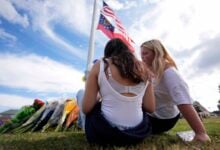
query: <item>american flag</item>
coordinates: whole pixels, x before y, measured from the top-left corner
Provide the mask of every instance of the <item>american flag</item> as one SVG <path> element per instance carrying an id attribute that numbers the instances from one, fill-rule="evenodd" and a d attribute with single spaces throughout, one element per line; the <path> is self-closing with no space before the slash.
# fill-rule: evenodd
<path id="1" fill-rule="evenodd" d="M 113 10 L 103 1 L 103 8 L 101 9 L 101 13 L 100 17 L 101 19 L 101 15 L 107 16 L 113 18 L 113 19 L 115 22 L 116 27 L 119 32 L 117 33 L 118 32 L 114 32 L 114 37 L 117 38 L 121 38 L 129 47 L 131 51 L 134 51 L 134 47 L 133 46 L 134 42 L 128 35 L 124 27 L 121 22 L 115 14 Z"/>

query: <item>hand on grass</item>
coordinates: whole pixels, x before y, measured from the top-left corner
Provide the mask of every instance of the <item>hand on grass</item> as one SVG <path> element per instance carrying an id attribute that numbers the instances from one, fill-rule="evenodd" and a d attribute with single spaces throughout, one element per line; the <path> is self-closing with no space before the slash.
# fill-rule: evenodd
<path id="1" fill-rule="evenodd" d="M 197 133 L 194 138 L 193 141 L 197 141 L 205 143 L 203 142 L 211 142 L 211 140 L 209 136 L 205 133 Z"/>

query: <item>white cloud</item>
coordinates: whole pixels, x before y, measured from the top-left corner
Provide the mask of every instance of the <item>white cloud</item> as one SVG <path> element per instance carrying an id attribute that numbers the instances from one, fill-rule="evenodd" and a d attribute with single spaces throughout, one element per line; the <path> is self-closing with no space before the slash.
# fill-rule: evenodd
<path id="1" fill-rule="evenodd" d="M 59 25 L 65 27 L 71 32 L 84 35 L 85 36 L 89 36 L 91 23 L 91 18 L 90 18 L 92 11 L 92 7 L 84 0 L 71 1 L 67 0 L 59 1 L 60 0 L 52 1 L 38 1 L 16 0 L 11 0 L 14 5 L 19 8 L 26 11 L 32 19 L 31 21 L 33 26 L 33 29 L 39 31 L 45 36 L 45 35 L 57 45 L 61 47 L 61 50 L 69 52 L 74 55 L 84 60 L 85 60 L 86 56 L 87 55 L 77 48 L 76 49 L 77 45 L 74 46 L 65 40 L 65 37 L 62 36 L 57 34 L 55 28 L 54 30 L 54 26 Z"/>
<path id="2" fill-rule="evenodd" d="M 220 33 L 219 28 L 220 22 L 217 18 L 220 11 L 218 7 L 220 3 L 218 0 L 213 0 L 212 2 L 208 1 L 190 0 L 181 1 L 169 0 L 161 1 L 151 9 L 151 13 L 146 10 L 143 10 L 143 14 L 138 22 L 134 23 L 133 27 L 133 31 L 132 35 L 134 36 L 138 43 L 140 43 L 146 40 L 153 38 L 157 38 L 162 39 L 175 51 L 182 51 L 185 49 L 189 49 L 199 44 L 204 37 L 213 37 Z"/>
<path id="3" fill-rule="evenodd" d="M 219 60 L 220 53 L 219 49 L 220 45 L 220 35 L 217 36 L 213 38 L 210 38 L 203 40 L 203 42 L 194 49 L 191 51 L 198 51 L 200 52 L 197 58 L 191 63 L 194 64 L 196 66 L 197 72 L 204 72 L 208 73 L 212 72 L 216 70 L 219 70 L 220 64 L 220 58 Z"/>
<path id="4" fill-rule="evenodd" d="M 59 1 L 61 0 L 49 1 L 40 1 L 14 0 L 10 0 L 19 8 L 27 11 L 32 18 L 32 22 L 36 29 L 41 29 L 41 25 L 43 25 L 47 24 L 52 29 L 53 25 L 56 24 L 64 25 L 73 31 L 78 32 L 76 33 L 81 33 L 88 36 L 89 34 L 91 18 L 92 8 L 89 4 L 91 4 L 91 2 L 88 3 L 86 0 L 77 0 L 73 1 L 65 0 Z"/>
<path id="5" fill-rule="evenodd" d="M 42 100 L 43 102 L 47 102 L 58 101 L 60 103 L 64 103 L 66 99 L 71 98 L 68 96 L 64 96 L 64 95 L 61 97 L 38 97 L 40 96 L 36 97 L 37 96 L 33 97 L 28 97 L 22 96 L 11 94 L 6 94 L 0 93 L 0 112 L 5 110 L 12 109 L 19 109 L 24 106 L 31 105 L 35 102 L 34 101 L 36 98 Z"/>
<path id="6" fill-rule="evenodd" d="M 150 39 L 157 38 L 161 40 L 175 58 L 181 73 L 187 80 L 187 82 L 192 90 L 191 94 L 194 99 L 199 101 L 210 110 L 216 110 L 217 100 L 219 100 L 219 94 L 217 90 L 220 80 L 219 78 L 220 74 L 219 70 L 220 62 L 218 58 L 219 50 L 218 50 L 220 30 L 219 31 L 220 22 L 217 18 L 220 13 L 220 9 L 218 7 L 220 3 L 218 0 L 209 1 L 189 0 L 182 1 L 168 0 L 159 1 L 155 0 L 146 0 L 144 6 L 146 6 L 138 16 L 131 16 L 134 18 L 134 22 L 129 29 L 131 37 L 133 37 L 138 49 L 137 54 L 140 55 L 138 46 L 143 42 Z"/>
<path id="7" fill-rule="evenodd" d="M 131 8 L 136 7 L 138 2 L 136 0 L 132 0 L 121 2 L 120 2 L 117 0 L 109 0 L 105 2 L 112 8 L 112 9 L 118 11 L 116 10 L 120 10 L 133 9 Z"/>
<path id="8" fill-rule="evenodd" d="M 13 35 L 4 31 L 4 29 L 0 28 L 0 39 L 7 40 L 14 42 L 18 39 Z"/>
<path id="9" fill-rule="evenodd" d="M 114 10 L 118 10 L 123 9 L 124 6 L 125 5 L 117 0 L 109 0 L 105 2 Z"/>
<path id="10" fill-rule="evenodd" d="M 13 108 L 17 108 L 16 109 L 23 107 L 22 106 L 28 105 L 32 105 L 34 100 L 33 98 L 23 97 L 22 96 L 5 94 L 0 93 L 0 103 L 1 107 Z"/>
<path id="11" fill-rule="evenodd" d="M 92 5 L 89 5 L 88 1 L 84 0 L 77 0 L 73 1 L 65 0 L 63 1 L 57 0 L 57 2 L 51 2 L 52 5 L 53 3 L 54 11 L 56 12 L 57 18 L 54 18 L 62 21 L 66 26 L 67 27 L 77 32 L 83 33 L 84 35 L 89 36 L 91 24 L 92 9 L 93 9 Z"/>
<path id="12" fill-rule="evenodd" d="M 84 87 L 84 84 L 82 80 L 83 74 L 70 66 L 57 62 L 46 57 L 42 57 L 35 55 L 31 54 L 27 55 L 7 54 L 0 54 L 0 75 L 1 73 L 0 80 L 0 85 L 13 88 L 18 88 L 27 90 L 33 92 L 38 92 L 47 93 L 51 92 L 62 93 L 76 93 L 79 89 Z"/>
<path id="13" fill-rule="evenodd" d="M 60 44 L 63 48 L 64 46 L 64 51 L 67 51 L 82 59 L 82 60 L 86 60 L 86 54 L 84 53 L 79 49 L 74 47 L 68 43 L 66 42 L 60 37 L 49 27 L 45 24 L 46 25 L 41 25 L 42 30 L 46 33 L 48 37 L 49 37 L 55 42 L 57 43 L 55 44 Z"/>
<path id="14" fill-rule="evenodd" d="M 218 87 L 219 84 L 220 86 L 220 80 L 219 75 L 220 77 L 220 71 L 216 71 L 216 72 L 205 74 L 204 75 L 198 74 L 197 77 L 192 78 L 188 78 L 188 82 L 191 92 L 193 99 L 198 101 L 209 110 L 213 111 L 214 110 L 218 110 L 217 106 L 219 98 Z"/>
<path id="15" fill-rule="evenodd" d="M 11 4 L 9 0 L 1 0 L 0 11 L 0 16 L 2 16 L 2 17 L 10 22 L 22 25 L 23 27 L 27 27 L 29 25 L 29 21 L 28 20 L 27 15 L 23 15 L 23 16 L 17 12 L 17 11 L 13 5 Z"/>

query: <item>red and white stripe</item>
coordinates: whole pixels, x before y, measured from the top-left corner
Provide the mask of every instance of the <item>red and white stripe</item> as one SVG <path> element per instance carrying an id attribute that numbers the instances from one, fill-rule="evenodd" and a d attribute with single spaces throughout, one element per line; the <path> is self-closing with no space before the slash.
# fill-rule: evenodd
<path id="1" fill-rule="evenodd" d="M 102 14 L 106 16 L 108 16 L 114 19 L 116 24 L 117 28 L 124 37 L 128 42 L 128 43 L 132 45 L 134 42 L 128 35 L 126 32 L 126 31 L 124 27 L 121 22 L 115 14 L 113 10 L 109 7 L 108 6 L 104 6 L 101 11 Z"/>

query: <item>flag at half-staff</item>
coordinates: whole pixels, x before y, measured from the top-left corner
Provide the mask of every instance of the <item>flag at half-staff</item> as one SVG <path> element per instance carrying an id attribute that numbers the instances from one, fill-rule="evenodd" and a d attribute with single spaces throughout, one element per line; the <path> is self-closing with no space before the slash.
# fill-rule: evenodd
<path id="1" fill-rule="evenodd" d="M 101 30 L 107 37 L 111 39 L 114 38 L 119 38 L 128 45 L 129 49 L 133 52 L 134 50 L 134 46 L 133 48 L 134 42 L 131 38 L 130 38 L 121 22 L 115 14 L 113 10 L 103 1 L 103 7 L 100 12 L 101 12 L 100 15 L 99 21 L 97 29 Z M 115 26 L 113 26 L 111 22 L 107 19 L 107 17 L 112 18 L 110 19 L 114 21 Z"/>

